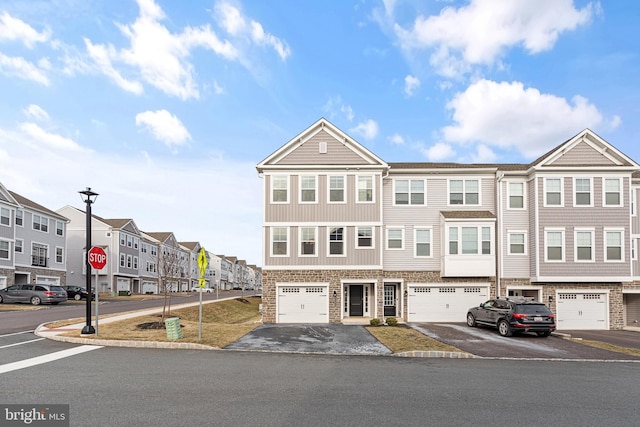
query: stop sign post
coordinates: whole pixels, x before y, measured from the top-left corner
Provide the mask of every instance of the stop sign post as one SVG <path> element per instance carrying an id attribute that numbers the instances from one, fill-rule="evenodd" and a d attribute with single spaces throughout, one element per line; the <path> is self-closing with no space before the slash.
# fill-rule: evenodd
<path id="1" fill-rule="evenodd" d="M 88 263 L 96 270 L 100 270 L 106 266 L 107 261 L 107 257 L 104 249 L 98 246 L 93 246 L 88 253 Z"/>

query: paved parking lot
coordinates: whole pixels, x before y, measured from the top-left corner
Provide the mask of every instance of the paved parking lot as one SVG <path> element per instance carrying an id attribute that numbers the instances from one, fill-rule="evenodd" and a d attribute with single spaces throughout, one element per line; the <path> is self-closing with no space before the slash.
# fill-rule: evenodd
<path id="1" fill-rule="evenodd" d="M 510 337 L 502 337 L 493 329 L 480 327 L 472 328 L 463 323 L 438 324 L 434 323 L 421 323 L 419 324 L 411 324 L 415 329 L 434 339 L 456 347 L 463 351 L 482 357 L 529 358 L 550 359 L 586 359 L 609 360 L 640 360 L 640 357 L 605 350 L 588 346 L 567 340 L 555 335 L 548 337 L 539 337 L 534 334 L 523 334 Z M 601 331 L 605 333 L 627 332 L 629 331 Z M 640 338 L 640 334 L 636 333 L 636 339 Z"/>

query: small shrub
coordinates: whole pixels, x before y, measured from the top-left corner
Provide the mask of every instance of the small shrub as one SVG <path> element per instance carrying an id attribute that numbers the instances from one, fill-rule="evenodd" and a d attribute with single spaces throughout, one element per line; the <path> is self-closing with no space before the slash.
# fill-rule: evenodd
<path id="1" fill-rule="evenodd" d="M 370 325 L 372 326 L 376 326 L 380 325 L 381 321 L 379 318 L 374 318 L 370 319 Z"/>
<path id="2" fill-rule="evenodd" d="M 396 326 L 398 324 L 398 320 L 394 317 L 388 317 L 386 320 L 387 325 L 392 326 Z"/>

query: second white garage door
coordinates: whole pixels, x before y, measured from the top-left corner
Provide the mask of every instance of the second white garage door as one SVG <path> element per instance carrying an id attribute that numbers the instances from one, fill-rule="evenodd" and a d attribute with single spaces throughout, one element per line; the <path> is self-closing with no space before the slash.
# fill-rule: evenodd
<path id="1" fill-rule="evenodd" d="M 329 323 L 329 307 L 328 286 L 324 285 L 307 285 L 303 286 L 295 285 L 278 286 L 277 313 L 278 311 L 277 323 Z"/>
<path id="2" fill-rule="evenodd" d="M 608 299 L 606 293 L 593 293 L 565 292 L 559 291 L 557 298 L 556 316 L 557 328 L 560 330 L 597 330 L 608 329 L 607 314 Z"/>
<path id="3" fill-rule="evenodd" d="M 431 284 L 420 284 L 413 285 L 409 284 L 408 301 L 408 322 L 465 322 L 467 312 L 469 308 L 476 306 L 488 299 L 489 291 L 489 286 L 486 284 L 467 284 L 464 286 L 446 286 Z"/>

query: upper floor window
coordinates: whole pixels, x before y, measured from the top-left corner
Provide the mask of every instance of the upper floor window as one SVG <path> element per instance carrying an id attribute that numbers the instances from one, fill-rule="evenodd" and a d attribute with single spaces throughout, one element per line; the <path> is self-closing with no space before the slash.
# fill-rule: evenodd
<path id="1" fill-rule="evenodd" d="M 520 182 L 508 182 L 509 200 L 509 209 L 524 209 L 524 183 Z"/>
<path id="2" fill-rule="evenodd" d="M 545 232 L 545 261 L 564 261 L 564 231 L 560 230 L 549 230 Z"/>
<path id="3" fill-rule="evenodd" d="M 603 196 L 605 206 L 622 206 L 621 187 L 621 181 L 619 178 L 615 178 L 611 179 L 607 178 L 604 181 L 604 198 Z"/>
<path id="4" fill-rule="evenodd" d="M 636 216 L 637 209 L 636 204 L 636 188 L 632 188 L 630 195 L 631 214 L 632 216 Z"/>
<path id="5" fill-rule="evenodd" d="M 619 230 L 605 230 L 605 261 L 623 261 L 623 231 Z"/>
<path id="6" fill-rule="evenodd" d="M 132 268 L 132 255 L 127 255 L 127 268 Z"/>
<path id="7" fill-rule="evenodd" d="M 126 244 L 126 235 L 124 233 L 120 232 L 120 244 L 121 246 L 125 246 Z"/>
<path id="8" fill-rule="evenodd" d="M 126 236 L 127 243 L 127 247 L 130 247 L 130 249 L 133 245 L 133 237 L 129 235 Z"/>
<path id="9" fill-rule="evenodd" d="M 133 247 L 134 249 L 138 249 L 139 245 L 139 238 L 135 237 L 134 236 L 133 243 Z"/>
<path id="10" fill-rule="evenodd" d="M 470 179 L 466 180 L 449 180 L 449 205 L 477 205 L 480 203 L 479 192 L 479 180 L 475 179 Z"/>
<path id="11" fill-rule="evenodd" d="M 272 184 L 272 193 L 271 202 L 276 203 L 288 203 L 289 183 L 289 177 L 285 175 L 274 175 L 271 180 Z"/>
<path id="12" fill-rule="evenodd" d="M 272 245 L 271 243 L 272 250 L 272 256 L 288 256 L 288 227 L 272 227 Z"/>
<path id="13" fill-rule="evenodd" d="M 417 228 L 414 230 L 415 236 L 415 257 L 431 257 L 432 255 L 431 251 L 432 243 L 432 230 L 429 228 Z"/>
<path id="14" fill-rule="evenodd" d="M 316 239 L 317 229 L 314 227 L 300 227 L 300 256 L 307 256 L 316 255 Z"/>
<path id="15" fill-rule="evenodd" d="M 17 226 L 23 226 L 23 218 L 24 212 L 21 210 L 16 210 L 16 214 L 15 223 Z"/>
<path id="16" fill-rule="evenodd" d="M 425 205 L 425 180 L 400 180 L 398 179 L 394 181 L 395 189 L 395 205 Z"/>
<path id="17" fill-rule="evenodd" d="M 9 226 L 10 224 L 10 215 L 11 211 L 7 208 L 2 207 L 1 209 L 0 207 L 0 224 L 2 225 Z"/>
<path id="18" fill-rule="evenodd" d="M 9 251 L 10 245 L 9 241 L 4 240 L 0 240 L 0 259 L 4 259 L 6 260 L 10 259 L 10 255 Z"/>
<path id="19" fill-rule="evenodd" d="M 525 232 L 514 231 L 512 232 L 508 232 L 509 246 L 509 255 L 525 255 Z"/>
<path id="20" fill-rule="evenodd" d="M 594 248 L 594 232 L 591 230 L 575 230 L 575 247 L 576 261 L 593 261 L 594 259 L 593 246 Z"/>
<path id="21" fill-rule="evenodd" d="M 48 232 L 48 219 L 45 217 L 38 215 L 34 214 L 33 217 L 33 228 L 34 230 L 38 230 L 44 232 Z"/>
<path id="22" fill-rule="evenodd" d="M 345 255 L 344 240 L 344 228 L 340 227 L 329 228 L 329 255 Z"/>
<path id="23" fill-rule="evenodd" d="M 589 178 L 575 178 L 574 185 L 575 194 L 574 201 L 574 206 L 592 206 L 592 199 L 591 195 L 592 191 L 592 180 Z"/>
<path id="24" fill-rule="evenodd" d="M 373 202 L 373 176 L 357 176 L 357 202 L 361 203 L 368 202 Z"/>
<path id="25" fill-rule="evenodd" d="M 64 249 L 60 247 L 56 247 L 56 263 L 58 263 L 60 264 L 64 262 Z"/>
<path id="26" fill-rule="evenodd" d="M 631 259 L 635 261 L 639 258 L 637 256 L 638 244 L 638 240 L 637 238 L 633 238 L 631 241 Z"/>
<path id="27" fill-rule="evenodd" d="M 121 253 L 120 256 L 120 265 L 121 267 L 125 267 L 126 263 L 126 255 L 123 253 Z"/>
<path id="28" fill-rule="evenodd" d="M 134 269 L 138 269 L 138 258 L 139 257 L 135 256 L 133 258 L 133 267 Z"/>
<path id="29" fill-rule="evenodd" d="M 300 178 L 300 203 L 316 203 L 316 176 L 308 175 L 301 175 Z"/>
<path id="30" fill-rule="evenodd" d="M 563 201 L 562 192 L 562 178 L 546 178 L 544 182 L 545 188 L 544 190 L 545 194 L 545 206 L 562 206 L 562 199 Z"/>
<path id="31" fill-rule="evenodd" d="M 46 267 L 47 265 L 48 251 L 48 247 L 45 245 L 37 243 L 32 243 L 32 266 L 39 266 Z"/>
<path id="32" fill-rule="evenodd" d="M 345 176 L 329 176 L 329 202 L 345 202 Z"/>
<path id="33" fill-rule="evenodd" d="M 373 248 L 373 227 L 357 227 L 357 248 Z"/>
<path id="34" fill-rule="evenodd" d="M 56 235 L 59 236 L 63 236 L 64 232 L 64 223 L 61 221 L 56 221 Z"/>
<path id="35" fill-rule="evenodd" d="M 400 228 L 387 228 L 387 249 L 403 249 L 403 243 L 404 229 Z"/>
<path id="36" fill-rule="evenodd" d="M 148 252 L 147 245 L 147 244 L 143 242 L 141 245 L 141 253 L 146 253 Z"/>
<path id="37" fill-rule="evenodd" d="M 15 246 L 14 251 L 17 253 L 23 253 L 23 249 L 24 241 L 21 239 L 16 239 L 15 242 Z"/>
<path id="38" fill-rule="evenodd" d="M 469 226 L 459 227 L 449 227 L 449 255 L 464 254 L 478 254 L 489 255 L 492 253 L 491 236 L 491 227 L 481 227 Z"/>
<path id="39" fill-rule="evenodd" d="M 150 252 L 152 256 L 156 256 L 158 252 L 158 248 L 156 246 L 152 245 L 151 244 L 150 251 Z"/>

